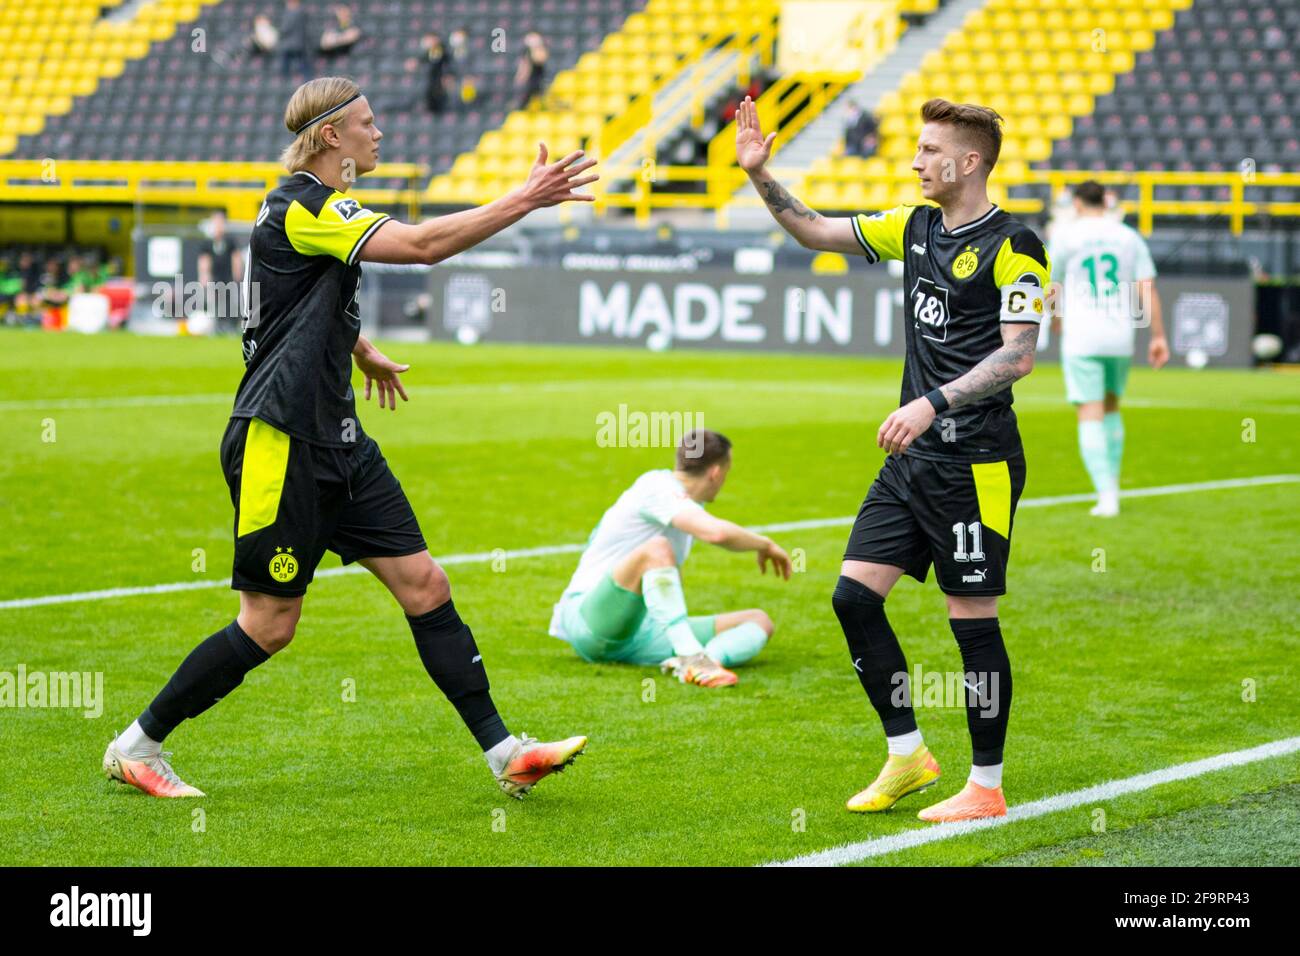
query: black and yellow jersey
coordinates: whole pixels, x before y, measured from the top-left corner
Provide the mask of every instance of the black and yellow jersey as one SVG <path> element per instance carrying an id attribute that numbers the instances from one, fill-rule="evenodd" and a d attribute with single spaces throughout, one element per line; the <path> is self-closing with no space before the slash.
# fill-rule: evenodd
<path id="1" fill-rule="evenodd" d="M 860 214 L 852 218 L 853 230 L 869 262 L 903 260 L 904 275 L 906 354 L 900 401 L 903 405 L 961 376 L 1002 346 L 1002 323 L 1041 323 L 1051 267 L 1044 245 L 1034 232 L 997 207 L 950 232 L 944 228 L 940 208 L 927 205 L 905 205 L 871 216 Z M 914 441 L 907 452 L 920 458 L 967 462 L 987 462 L 1007 459 L 1021 450 L 1010 385 L 999 393 L 939 414 L 929 430 Z"/>
<path id="2" fill-rule="evenodd" d="M 245 271 L 243 349 L 246 370 L 236 396 L 232 418 L 258 418 L 293 436 L 320 446 L 351 447 L 362 439 L 351 384 L 352 350 L 360 333 L 359 292 L 362 270 L 358 260 L 362 246 L 390 217 L 363 208 L 358 201 L 326 184 L 310 172 L 300 171 L 266 195 L 250 237 L 250 260 Z"/>

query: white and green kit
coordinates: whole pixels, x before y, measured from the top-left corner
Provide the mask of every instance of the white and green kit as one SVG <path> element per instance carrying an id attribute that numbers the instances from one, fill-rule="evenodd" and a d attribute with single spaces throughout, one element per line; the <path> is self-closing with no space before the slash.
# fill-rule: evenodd
<path id="1" fill-rule="evenodd" d="M 1108 394 L 1120 397 L 1125 391 L 1135 340 L 1135 327 L 1145 319 L 1137 295 L 1138 283 L 1155 278 L 1156 270 L 1146 243 L 1134 229 L 1102 216 L 1085 216 L 1061 228 L 1052 240 L 1049 253 L 1055 281 L 1063 285 L 1061 356 L 1068 401 L 1074 404 L 1101 402 Z M 1097 491 L 1102 495 L 1117 493 L 1124 438 L 1123 422 L 1118 411 L 1110 411 L 1100 420 L 1079 421 L 1078 438 L 1082 459 Z"/>
<path id="2" fill-rule="evenodd" d="M 724 666 L 734 666 L 754 657 L 766 642 L 766 633 L 757 624 L 745 623 L 716 635 L 714 616 L 688 616 L 677 569 L 690 554 L 693 536 L 673 526 L 672 520 L 685 510 L 703 508 L 691 498 L 672 471 L 664 469 L 643 473 L 602 516 L 589 538 L 576 570 L 553 612 L 549 634 L 568 642 L 584 660 L 655 664 L 673 656 L 704 651 Z M 631 552 L 659 535 L 665 538 L 673 550 L 676 567 L 650 569 L 642 579 L 642 595 L 619 586 L 610 575 L 614 567 Z"/>

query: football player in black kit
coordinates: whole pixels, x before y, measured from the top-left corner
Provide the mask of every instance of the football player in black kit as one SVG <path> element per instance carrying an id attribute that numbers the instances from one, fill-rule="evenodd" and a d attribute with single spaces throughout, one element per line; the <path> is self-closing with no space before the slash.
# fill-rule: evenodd
<path id="1" fill-rule="evenodd" d="M 933 564 L 963 662 L 973 767 L 961 792 L 918 813 L 926 821 L 949 821 L 1006 815 L 1001 776 L 1012 685 L 1009 661 L 997 618 L 997 597 L 1004 592 L 1013 518 L 1027 469 L 1012 405 L 1011 384 L 1031 372 L 1051 269 L 1043 243 L 1034 233 L 988 200 L 987 181 L 1001 148 L 1001 118 L 989 108 L 930 99 L 921 109 L 922 125 L 912 169 L 918 174 L 922 196 L 937 205 L 903 205 L 873 216 L 824 217 L 789 194 L 765 168 L 775 133 L 763 137 L 754 103 L 747 98 L 737 113 L 737 158 L 777 221 L 805 247 L 904 263 L 906 353 L 900 405 L 880 426 L 876 443 L 889 454 L 866 496 L 851 533 L 832 601 L 861 683 L 883 724 L 889 757 L 874 782 L 846 803 L 851 812 L 883 812 L 904 796 L 936 784 L 940 767 L 923 742 L 907 693 L 907 663 L 883 608 L 889 591 L 905 572 L 922 582 Z"/>
<path id="2" fill-rule="evenodd" d="M 433 264 L 469 248 L 541 207 L 593 197 L 573 191 L 597 178 L 579 151 L 549 164 L 544 144 L 524 186 L 485 206 L 409 225 L 365 208 L 347 193 L 355 178 L 377 167 L 381 134 L 366 98 L 350 78 L 326 77 L 306 82 L 294 92 L 283 117 L 293 139 L 281 158 L 291 175 L 265 198 L 251 234 L 242 347 L 246 368 L 220 450 L 235 513 L 233 587 L 241 594 L 238 618 L 197 645 L 138 719 L 109 745 L 102 764 L 107 775 L 158 797 L 204 796 L 174 772 L 160 743 L 185 719 L 196 717 L 235 689 L 247 673 L 291 641 L 313 573 L 327 549 L 368 569 L 388 588 L 405 613 L 424 667 L 472 732 L 502 790 L 519 798 L 538 780 L 569 764 L 587 743 L 583 735 L 548 744 L 510 733 L 494 706 L 482 657 L 451 599 L 448 578 L 429 554 L 411 505 L 375 442 L 358 423 L 351 380 L 353 361 L 365 378 L 365 398 L 377 387 L 379 407 L 395 408 L 406 366 L 391 361 L 360 335 L 359 291 L 362 261 Z"/>

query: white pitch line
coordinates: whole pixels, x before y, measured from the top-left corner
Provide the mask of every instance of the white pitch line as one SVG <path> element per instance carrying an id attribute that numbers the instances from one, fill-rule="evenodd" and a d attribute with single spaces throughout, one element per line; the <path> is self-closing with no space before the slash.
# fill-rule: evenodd
<path id="1" fill-rule="evenodd" d="M 11 599 L 0 601 L 0 610 L 5 610 L 215 588 L 229 587 L 231 580 L 226 578 L 221 580 L 188 581 Z M 1148 497 L 1300 482 L 1300 474 L 1281 474 L 1121 490 L 1121 497 Z M 438 556 L 435 560 L 444 565 L 467 564 L 581 552 L 585 546 L 582 542 L 530 548 Z M 811 519 L 752 526 L 751 530 L 761 534 L 852 525 L 855 516 Z M 1044 507 L 1093 501 L 1096 495 L 1082 493 L 1020 500 L 1018 508 Z M 314 577 L 323 578 L 359 573 L 366 570 L 357 564 L 318 571 Z"/>
<path id="2" fill-rule="evenodd" d="M 122 408 L 158 406 L 176 406 L 225 403 L 233 405 L 233 395 L 229 393 L 200 393 L 181 395 L 150 395 L 68 398 L 44 400 L 20 400 L 0 401 L 0 412 Z"/>
<path id="3" fill-rule="evenodd" d="M 223 579 L 186 582 L 176 582 L 145 586 L 116 588 L 0 601 L 0 610 L 13 609 L 177 592 L 229 587 L 232 579 L 228 577 Z M 516 550 L 445 555 L 435 558 L 442 565 L 485 563 L 500 559 L 510 559 L 581 552 L 586 545 L 575 543 Z M 336 577 L 367 572 L 360 563 L 318 570 L 313 579 Z"/>
<path id="4" fill-rule="evenodd" d="M 1300 482 L 1300 474 L 1281 474 L 1276 475 L 1217 480 L 1198 483 L 1189 483 L 1120 490 L 1121 498 L 1148 497 L 1247 487 Z M 852 525 L 856 516 L 843 517 L 803 520 L 762 525 L 750 529 L 760 533 L 771 533 Z M 1019 502 L 1017 508 L 1046 507 L 1067 504 L 1091 502 L 1097 500 L 1094 492 L 1024 499 Z"/>
<path id="5" fill-rule="evenodd" d="M 754 389 L 754 383 L 742 380 L 601 378 L 539 383 L 533 382 L 493 382 L 408 385 L 406 391 L 412 395 L 474 395 L 488 393 L 512 394 L 517 392 L 523 397 L 535 392 L 587 391 L 600 388 L 641 389 L 692 388 L 705 389 Z M 234 392 L 209 393 L 84 397 L 0 401 L 0 412 L 101 409 L 149 406 L 174 406 L 220 404 L 233 405 Z M 836 394 L 849 393 L 861 396 L 892 397 L 899 393 L 896 386 L 866 384 L 841 386 L 820 382 L 783 382 L 763 384 L 764 391 L 804 391 Z"/>
<path id="6" fill-rule="evenodd" d="M 1021 821 L 1150 789 L 1163 784 L 1189 779 L 1220 770 L 1287 755 L 1300 751 L 1300 737 L 1290 737 L 1251 748 L 1231 752 L 1017 805 L 1010 807 L 1006 817 L 941 824 L 833 848 L 765 865 L 785 867 L 811 867 L 844 865 Z"/>
<path id="7" fill-rule="evenodd" d="M 518 382 L 450 383 L 406 386 L 410 395 L 472 395 L 486 393 L 512 394 L 516 393 L 586 391 L 600 388 L 647 389 L 753 390 L 756 384 L 747 380 L 674 378 L 670 379 L 642 379 L 604 378 L 541 383 Z M 0 413 L 6 412 L 102 409 L 140 407 L 233 404 L 233 392 L 184 394 L 82 397 L 0 401 Z M 839 395 L 858 398 L 897 398 L 898 386 L 881 383 L 842 383 L 811 381 L 787 381 L 762 384 L 762 391 Z M 1230 405 L 1144 398 L 1126 398 L 1124 404 L 1130 408 L 1184 410 L 1209 410 L 1258 414 L 1300 414 L 1300 404 L 1271 404 L 1267 402 Z M 1061 397 L 1025 394 L 1016 399 L 1019 405 L 1069 408 Z"/>

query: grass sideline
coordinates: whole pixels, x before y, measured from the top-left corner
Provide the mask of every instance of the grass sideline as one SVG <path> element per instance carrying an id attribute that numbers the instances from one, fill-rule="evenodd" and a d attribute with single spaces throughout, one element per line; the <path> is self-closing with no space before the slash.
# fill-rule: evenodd
<path id="1" fill-rule="evenodd" d="M 698 546 L 683 575 L 692 613 L 762 605 L 779 626 L 769 648 L 726 695 L 677 686 L 651 670 L 585 664 L 545 632 L 551 606 L 573 569 L 572 553 L 450 568 L 454 594 L 486 657 L 496 699 L 512 729 L 539 735 L 590 733 L 590 754 L 520 804 L 496 792 L 471 739 L 423 672 L 397 606 L 368 575 L 347 575 L 311 589 L 296 642 L 220 705 L 167 740 L 179 771 L 211 795 L 200 803 L 151 801 L 104 781 L 97 768 L 105 741 L 143 707 L 190 647 L 234 616 L 235 596 L 219 589 L 0 611 L 0 669 L 103 671 L 107 709 L 96 721 L 69 710 L 0 710 L 13 755 L 0 786 L 0 864 L 760 863 L 919 827 L 910 800 L 883 818 L 847 815 L 842 802 L 872 777 L 884 752 L 877 723 L 856 683 L 829 603 L 846 529 L 824 526 L 775 535 L 806 555 L 806 570 L 787 585 L 758 575 L 749 558 Z M 1000 610 L 1016 674 L 1006 786 L 1013 804 L 1293 735 L 1300 724 L 1294 637 L 1300 574 L 1292 559 L 1300 523 L 1293 486 L 1261 486 L 1127 501 L 1119 521 L 1095 522 L 1081 504 L 1026 510 L 1018 516 L 1008 596 Z M 853 512 L 880 463 L 873 433 L 898 398 L 898 361 L 536 347 L 391 345 L 388 353 L 410 363 L 411 403 L 393 414 L 362 405 L 361 423 L 379 441 L 413 502 L 434 553 L 512 550 L 582 540 L 613 497 L 642 470 L 667 464 L 666 450 L 597 447 L 595 415 L 624 403 L 633 409 L 696 412 L 736 442 L 735 470 L 713 511 L 746 524 L 824 519 Z M 55 335 L 0 333 L 0 433 L 11 453 L 0 465 L 0 494 L 6 509 L 0 600 L 229 575 L 231 512 L 216 450 L 241 369 L 236 342 Z M 1132 487 L 1300 472 L 1300 381 L 1267 373 L 1134 370 L 1124 485 Z M 1117 799 L 1110 810 L 1118 860 L 1123 832 L 1173 819 L 1206 837 L 1205 853 L 1178 862 L 1219 862 L 1227 851 L 1205 821 L 1246 794 L 1276 791 L 1282 808 L 1300 774 L 1294 755 Z M 1111 846 L 1082 809 L 869 861 L 873 864 L 1051 862 Z M 1029 461 L 1028 498 L 1087 490 L 1057 367 L 1043 365 L 1015 391 Z M 934 581 L 899 585 L 889 607 L 912 668 L 951 669 L 960 664 Z M 959 787 L 970 755 L 962 709 L 920 710 L 921 725 L 946 771 L 934 799 Z M 356 703 L 342 701 L 343 681 L 355 681 Z"/>

